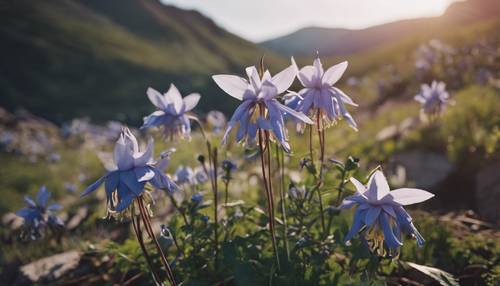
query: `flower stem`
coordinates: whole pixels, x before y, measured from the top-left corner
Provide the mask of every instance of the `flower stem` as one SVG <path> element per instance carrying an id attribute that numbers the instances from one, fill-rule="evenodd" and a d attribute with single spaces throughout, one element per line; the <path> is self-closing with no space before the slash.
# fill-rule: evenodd
<path id="1" fill-rule="evenodd" d="M 268 177 L 266 174 L 266 166 L 267 166 L 265 157 L 264 152 L 269 152 L 269 138 L 267 133 L 265 137 L 265 143 L 263 134 L 265 131 L 259 128 L 258 132 L 259 142 L 259 147 L 261 162 L 261 166 L 264 184 L 266 193 L 268 210 L 268 218 L 269 228 L 271 236 L 272 242 L 273 252 L 276 260 L 277 268 L 280 269 L 280 265 L 279 258 L 277 250 L 276 240 L 274 226 L 274 209 L 272 189 L 270 187 L 270 182 Z"/>
<path id="2" fill-rule="evenodd" d="M 284 246 L 286 253 L 288 263 L 290 260 L 290 255 L 288 243 L 287 228 L 286 204 L 284 192 L 285 187 L 285 183 L 284 178 L 285 178 L 284 171 L 284 151 L 280 148 L 278 144 L 275 144 L 276 150 L 276 159 L 278 167 L 280 174 L 280 193 L 281 209 L 283 225 L 283 236 Z"/>
<path id="3" fill-rule="evenodd" d="M 325 145 L 325 139 L 323 127 L 322 123 L 321 109 L 317 109 L 317 128 L 320 147 L 320 159 L 319 157 L 320 162 L 319 173 L 316 190 L 318 195 L 320 211 L 320 216 L 323 233 L 326 231 L 324 213 L 322 198 L 320 189 L 323 184 L 323 172 Z"/>
<path id="4" fill-rule="evenodd" d="M 134 208 L 132 208 L 132 225 L 137 238 L 137 240 L 139 244 L 147 263 L 148 267 L 152 273 L 153 279 L 156 285 L 163 285 L 159 276 L 153 268 L 150 256 L 144 243 L 142 235 L 142 232 L 140 228 L 140 215 L 135 216 Z"/>
<path id="5" fill-rule="evenodd" d="M 156 247 L 161 259 L 163 265 L 166 271 L 168 280 L 172 286 L 176 286 L 177 285 L 171 268 L 163 251 L 155 235 L 151 225 L 151 221 L 148 213 L 144 205 L 142 196 L 137 199 L 139 207 L 139 211 L 145 226 L 147 232 L 150 237 L 153 241 Z"/>

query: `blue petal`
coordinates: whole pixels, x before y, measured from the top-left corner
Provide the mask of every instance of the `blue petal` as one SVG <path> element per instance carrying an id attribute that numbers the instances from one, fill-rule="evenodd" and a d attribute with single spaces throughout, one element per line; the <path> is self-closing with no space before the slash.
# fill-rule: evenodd
<path id="1" fill-rule="evenodd" d="M 364 218 L 366 214 L 366 210 L 363 210 L 358 208 L 354 214 L 353 223 L 347 235 L 345 236 L 344 241 L 346 242 L 352 239 L 359 231 L 364 225 Z"/>
<path id="2" fill-rule="evenodd" d="M 120 172 L 120 182 L 123 182 L 128 188 L 132 192 L 137 196 L 138 196 L 143 192 L 144 188 L 145 182 L 138 182 L 138 181 L 133 168 L 133 170 L 132 170 Z"/>
<path id="3" fill-rule="evenodd" d="M 169 191 L 170 192 L 174 192 L 180 189 L 173 181 L 159 170 L 155 168 L 153 168 L 154 173 L 155 171 L 155 176 L 150 182 L 155 188 L 160 189 L 165 189 Z"/>
<path id="4" fill-rule="evenodd" d="M 116 211 L 120 212 L 126 209 L 133 201 L 136 196 L 132 193 L 130 193 L 124 197 L 120 198 L 120 200 L 116 207 Z"/>
<path id="5" fill-rule="evenodd" d="M 148 166 L 143 166 L 145 167 L 140 167 L 134 168 L 135 175 L 138 182 L 146 182 L 152 179 L 155 175 L 154 170 L 153 172 L 152 167 Z"/>
<path id="6" fill-rule="evenodd" d="M 367 209 L 367 210 L 365 218 L 365 223 L 367 226 L 371 226 L 377 219 L 378 218 L 380 213 L 381 213 L 381 208 L 379 207 L 371 207 Z"/>
<path id="7" fill-rule="evenodd" d="M 100 178 L 95 182 L 86 188 L 82 194 L 80 195 L 81 197 L 85 196 L 94 191 L 102 184 L 106 177 L 107 176 L 104 176 Z"/>
<path id="8" fill-rule="evenodd" d="M 52 211 L 56 211 L 62 209 L 62 206 L 61 205 L 57 203 L 52 203 L 54 204 L 50 204 L 47 208 L 47 210 Z"/>
<path id="9" fill-rule="evenodd" d="M 37 202 L 40 207 L 45 208 L 47 203 L 49 199 L 51 194 L 50 193 L 45 186 L 42 186 L 37 194 L 36 199 Z"/>
<path id="10" fill-rule="evenodd" d="M 119 181 L 120 175 L 119 176 L 120 171 L 115 171 L 108 173 L 108 175 L 106 176 L 105 185 L 105 191 L 107 195 L 107 196 L 111 196 L 113 192 L 117 189 Z"/>
<path id="11" fill-rule="evenodd" d="M 28 196 L 24 196 L 24 200 L 26 204 L 30 207 L 35 208 L 37 206 L 35 202 Z"/>
<path id="12" fill-rule="evenodd" d="M 396 249 L 401 246 L 402 246 L 402 244 L 398 239 L 395 234 L 391 226 L 390 226 L 387 214 L 383 213 L 379 216 L 379 221 L 384 234 L 384 240 L 388 248 L 392 249 Z"/>

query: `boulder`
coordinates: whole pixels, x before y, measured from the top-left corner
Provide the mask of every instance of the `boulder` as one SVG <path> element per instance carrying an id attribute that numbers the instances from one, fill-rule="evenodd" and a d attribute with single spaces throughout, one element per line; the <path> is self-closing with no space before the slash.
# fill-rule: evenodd
<path id="1" fill-rule="evenodd" d="M 394 155 L 391 162 L 394 167 L 401 166 L 405 169 L 405 172 L 407 181 L 414 183 L 416 187 L 433 190 L 432 189 L 447 178 L 453 171 L 456 167 L 443 154 L 417 150 Z"/>
<path id="2" fill-rule="evenodd" d="M 78 264 L 79 265 L 82 254 L 78 251 L 73 250 L 43 258 L 28 264 L 21 267 L 20 270 L 24 277 L 33 283 L 42 282 L 53 281 L 59 279 L 69 272 L 77 268 Z"/>
<path id="3" fill-rule="evenodd" d="M 500 163 L 497 163 L 480 170 L 476 176 L 475 191 L 475 198 L 476 208 L 479 214 L 485 219 L 496 224 L 500 224 L 500 210 L 499 206 L 500 198 L 500 176 L 498 176 L 500 168 Z"/>

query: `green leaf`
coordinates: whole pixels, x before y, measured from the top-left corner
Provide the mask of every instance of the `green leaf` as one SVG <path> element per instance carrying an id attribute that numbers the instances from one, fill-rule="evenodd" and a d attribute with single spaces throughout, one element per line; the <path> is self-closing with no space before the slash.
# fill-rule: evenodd
<path id="1" fill-rule="evenodd" d="M 432 278 L 440 283 L 440 285 L 447 286 L 459 286 L 458 279 L 457 279 L 451 274 L 447 272 L 437 268 L 431 267 L 410 262 L 405 262 L 407 265 L 419 271 Z"/>

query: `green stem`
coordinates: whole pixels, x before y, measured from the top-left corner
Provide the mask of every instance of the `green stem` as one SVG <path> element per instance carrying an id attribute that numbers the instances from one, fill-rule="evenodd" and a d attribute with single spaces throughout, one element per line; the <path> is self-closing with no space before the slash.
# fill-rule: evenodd
<path id="1" fill-rule="evenodd" d="M 273 251 L 278 269 L 280 269 L 280 265 L 279 258 L 277 250 L 276 240 L 274 226 L 274 212 L 273 205 L 272 190 L 269 183 L 266 173 L 266 166 L 267 166 L 264 152 L 269 152 L 269 140 L 268 136 L 265 137 L 266 141 L 264 144 L 264 139 L 262 133 L 266 131 L 259 129 L 258 131 L 259 143 L 259 147 L 261 162 L 261 166 L 264 184 L 266 192 L 268 211 L 268 220 L 270 233 L 271 235 Z"/>
<path id="2" fill-rule="evenodd" d="M 284 171 L 284 151 L 280 148 L 278 144 L 275 144 L 276 149 L 276 159 L 279 171 L 280 171 L 280 192 L 281 210 L 283 225 L 283 236 L 284 246 L 286 253 L 288 263 L 290 260 L 290 255 L 288 243 L 287 228 L 286 204 L 286 198 L 284 193 L 285 185 L 284 176 L 285 178 Z"/>
<path id="3" fill-rule="evenodd" d="M 325 137 L 324 136 L 324 132 L 322 124 L 321 111 L 319 108 L 317 111 L 317 128 L 320 147 L 320 160 L 319 165 L 320 163 L 319 174 L 318 179 L 316 187 L 317 187 L 316 191 L 317 191 L 319 201 L 320 213 L 321 224 L 323 233 L 324 234 L 326 230 L 325 223 L 324 215 L 324 211 L 322 199 L 321 192 L 320 190 L 323 183 L 323 172 L 324 158 L 325 146 L 324 141 Z"/>

